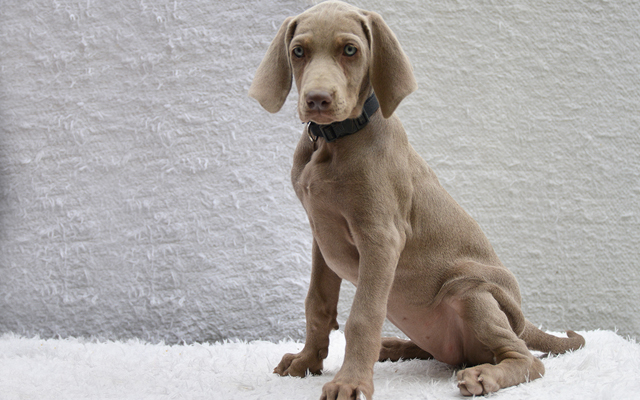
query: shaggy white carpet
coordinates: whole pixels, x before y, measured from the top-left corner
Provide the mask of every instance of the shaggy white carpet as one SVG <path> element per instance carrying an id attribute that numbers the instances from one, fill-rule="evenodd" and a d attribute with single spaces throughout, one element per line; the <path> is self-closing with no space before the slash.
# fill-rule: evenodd
<path id="1" fill-rule="evenodd" d="M 215 400 L 238 399 L 296 399 L 318 399 L 322 385 L 332 378 L 341 365 L 345 343 L 343 333 L 337 332 L 332 335 L 330 354 L 325 363 L 325 374 L 304 379 L 276 376 L 271 372 L 284 352 L 297 352 L 303 344 L 289 341 L 277 343 L 258 341 L 166 346 L 149 344 L 139 341 L 117 342 L 98 342 L 82 339 L 50 340 L 24 338 L 9 334 L 0 337 L 0 399 L 208 399 Z M 640 399 L 640 344 L 623 338 L 610 331 L 583 332 L 587 342 L 586 347 L 573 353 L 543 359 L 546 369 L 546 377 L 530 383 L 503 390 L 489 397 L 500 399 Z M 375 369 L 375 399 L 413 400 L 460 399 L 454 376 L 454 368 L 435 361 L 405 361 L 397 363 L 377 363 Z"/>

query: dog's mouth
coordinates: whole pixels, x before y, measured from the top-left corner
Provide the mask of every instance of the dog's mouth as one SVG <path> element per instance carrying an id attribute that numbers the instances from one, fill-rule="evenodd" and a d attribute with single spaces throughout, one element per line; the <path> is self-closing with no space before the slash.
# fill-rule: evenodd
<path id="1" fill-rule="evenodd" d="M 299 114 L 301 121 L 306 122 L 313 122 L 320 125 L 327 125 L 336 122 L 342 121 L 346 119 L 350 118 L 349 113 L 342 109 L 337 107 L 332 107 L 328 109 L 323 110 L 311 109 L 304 105 L 299 108 Z"/>
<path id="2" fill-rule="evenodd" d="M 326 111 L 309 110 L 304 113 L 305 114 L 300 116 L 303 122 L 313 122 L 320 125 L 327 125 L 339 121 L 334 114 Z"/>

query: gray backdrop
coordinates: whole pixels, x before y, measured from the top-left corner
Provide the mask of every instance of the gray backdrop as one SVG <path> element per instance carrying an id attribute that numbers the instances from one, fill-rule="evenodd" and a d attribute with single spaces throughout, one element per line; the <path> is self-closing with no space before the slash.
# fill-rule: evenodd
<path id="1" fill-rule="evenodd" d="M 292 153 L 301 132 L 293 93 L 280 114 L 270 115 L 246 96 L 253 74 L 282 20 L 311 6 L 311 1 L 70 1 L 3 1 L 0 30 L 0 332 L 47 336 L 89 336 L 113 339 L 137 337 L 150 341 L 187 342 L 232 338 L 273 340 L 304 337 L 303 303 L 309 279 L 310 235 L 306 218 L 288 182 Z M 399 38 L 414 67 L 420 87 L 397 110 L 415 147 L 433 168 L 452 195 L 481 224 L 502 259 L 520 280 L 526 316 L 547 330 L 617 329 L 624 335 L 639 335 L 640 239 L 640 3 L 633 1 L 600 2 L 569 0 L 490 2 L 467 0 L 434 2 L 363 0 L 354 4 L 381 13 Z M 340 304 L 340 323 L 345 322 L 353 291 L 347 283 Z"/>

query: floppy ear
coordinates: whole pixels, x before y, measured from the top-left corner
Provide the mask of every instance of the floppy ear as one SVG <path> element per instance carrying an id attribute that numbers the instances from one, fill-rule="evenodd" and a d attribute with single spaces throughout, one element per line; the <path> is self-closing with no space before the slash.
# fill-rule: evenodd
<path id="1" fill-rule="evenodd" d="M 280 110 L 286 99 L 291 88 L 292 74 L 288 52 L 289 28 L 294 17 L 288 17 L 282 24 L 273 40 L 257 70 L 248 93 L 250 97 L 252 97 L 259 101 L 263 108 L 272 113 L 276 113 Z"/>
<path id="2" fill-rule="evenodd" d="M 371 49 L 370 80 L 379 103 L 384 118 L 389 118 L 403 99 L 417 88 L 417 84 L 413 72 L 412 66 L 394 34 L 384 21 L 380 15 L 374 12 L 366 12 L 366 29 L 368 29 L 371 42 Z"/>

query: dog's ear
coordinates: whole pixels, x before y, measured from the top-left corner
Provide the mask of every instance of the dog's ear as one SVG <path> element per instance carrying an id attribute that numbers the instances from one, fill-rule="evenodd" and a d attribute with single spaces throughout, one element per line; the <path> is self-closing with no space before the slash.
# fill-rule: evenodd
<path id="1" fill-rule="evenodd" d="M 384 118 L 389 118 L 403 99 L 418 87 L 408 58 L 402 49 L 399 42 L 394 34 L 384 21 L 380 15 L 374 12 L 365 12 L 364 30 L 368 32 L 371 48 L 370 80 L 379 103 Z"/>
<path id="2" fill-rule="evenodd" d="M 289 17 L 283 22 L 259 66 L 253 80 L 248 93 L 250 97 L 254 98 L 259 101 L 263 108 L 272 113 L 276 113 L 280 110 L 286 99 L 291 88 L 292 82 L 292 72 L 289 59 L 288 50 L 288 43 L 291 39 L 292 32 L 294 28 L 292 22 L 295 17 Z"/>

